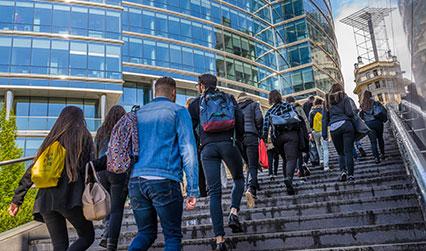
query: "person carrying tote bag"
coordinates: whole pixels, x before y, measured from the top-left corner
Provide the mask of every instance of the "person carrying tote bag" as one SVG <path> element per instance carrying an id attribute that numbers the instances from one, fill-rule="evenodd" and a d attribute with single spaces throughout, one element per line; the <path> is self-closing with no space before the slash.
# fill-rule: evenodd
<path id="1" fill-rule="evenodd" d="M 97 220 L 101 220 L 108 216 L 111 210 L 111 199 L 109 194 L 107 190 L 103 187 L 99 181 L 93 162 L 89 161 L 86 165 L 85 174 L 85 188 L 82 196 L 83 212 L 86 219 L 92 221 Z M 91 169 L 94 180 L 92 181 L 89 180 L 89 169 Z"/>

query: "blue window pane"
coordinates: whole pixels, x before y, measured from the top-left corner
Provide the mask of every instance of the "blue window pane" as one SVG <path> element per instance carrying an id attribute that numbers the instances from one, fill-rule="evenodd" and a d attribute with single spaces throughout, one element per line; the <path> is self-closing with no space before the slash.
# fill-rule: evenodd
<path id="1" fill-rule="evenodd" d="M 145 33 L 151 34 L 151 30 L 152 32 L 155 28 L 154 26 L 155 20 L 154 13 L 149 11 L 143 11 L 142 20 L 142 21 L 144 32 Z M 131 20 L 130 21 L 131 23 Z"/>
<path id="2" fill-rule="evenodd" d="M 48 113 L 47 110 L 48 105 L 48 101 L 47 98 L 37 97 L 31 97 L 31 103 L 30 107 L 29 116 L 41 116 L 46 117 Z"/>
<path id="3" fill-rule="evenodd" d="M 29 114 L 29 108 L 30 104 L 29 99 L 28 97 L 15 97 L 14 101 L 15 103 L 15 115 L 18 116 L 28 116 Z"/>
<path id="4" fill-rule="evenodd" d="M 120 13 L 116 12 L 107 11 L 106 26 L 106 30 L 109 31 L 118 33 L 121 31 L 120 18 Z"/>
<path id="5" fill-rule="evenodd" d="M 71 27 L 74 28 L 78 28 L 76 29 L 72 29 L 78 31 L 81 29 L 87 29 L 88 19 L 88 10 L 87 8 L 77 7 L 72 7 L 71 16 Z M 79 35 L 77 31 L 77 33 L 72 32 L 75 34 Z"/>
<path id="6" fill-rule="evenodd" d="M 105 30 L 105 11 L 101 10 L 90 9 L 89 12 L 89 29 L 97 31 L 102 30 L 102 31 Z"/>
<path id="7" fill-rule="evenodd" d="M 153 64 L 153 61 L 154 63 L 156 59 L 155 50 L 155 42 L 145 40 L 144 43 L 143 49 L 143 53 L 144 63 L 149 64 Z"/>
<path id="8" fill-rule="evenodd" d="M 170 45 L 170 61 L 172 65 L 176 65 L 180 66 L 182 63 L 182 58 L 181 47 L 174 45 Z"/>
<path id="9" fill-rule="evenodd" d="M 30 59 L 29 55 L 31 55 L 31 39 L 27 38 L 15 38 L 13 39 L 12 58 L 12 65 L 29 65 L 30 63 Z"/>
<path id="10" fill-rule="evenodd" d="M 162 43 L 157 43 L 156 51 L 156 55 L 158 63 L 157 65 L 165 67 L 168 67 L 169 59 L 169 51 L 168 44 Z"/>
<path id="11" fill-rule="evenodd" d="M 0 65 L 6 65 L 10 63 L 11 54 L 12 42 L 12 38 L 2 37 L 0 37 Z"/>
<path id="12" fill-rule="evenodd" d="M 12 1 L 0 1 L 0 10 L 1 8 L 0 15 L 0 26 L 1 24 L 2 23 L 12 23 L 14 19 L 14 2 Z"/>
<path id="13" fill-rule="evenodd" d="M 184 47 L 182 48 L 183 64 L 188 66 L 192 66 L 194 65 L 193 58 L 193 53 L 192 49 L 191 49 Z"/>
<path id="14" fill-rule="evenodd" d="M 129 38 L 129 51 L 130 61 L 133 63 L 141 63 L 142 53 L 142 48 L 143 48 L 142 44 L 142 40 L 137 38 Z"/>
<path id="15" fill-rule="evenodd" d="M 106 70 L 112 72 L 117 72 L 121 70 L 120 55 L 120 47 L 116 46 L 106 46 Z"/>
<path id="16" fill-rule="evenodd" d="M 48 117 L 58 117 L 60 114 L 63 108 L 65 108 L 66 104 L 65 99 L 61 98 L 50 98 L 48 106 Z"/>
<path id="17" fill-rule="evenodd" d="M 104 77 L 105 63 L 105 46 L 103 45 L 93 44 L 89 44 L 88 70 L 89 69 L 90 69 L 89 74 L 90 77 L 97 77 L 102 78 Z"/>
<path id="18" fill-rule="evenodd" d="M 50 42 L 49 40 L 39 39 L 33 39 L 33 47 L 31 56 L 32 62 L 32 66 L 35 66 L 46 67 L 46 71 L 48 66 L 49 68 L 49 62 L 50 54 L 49 56 L 50 48 Z"/>
<path id="19" fill-rule="evenodd" d="M 15 17 L 15 23 L 20 24 L 32 24 L 33 22 L 33 5 L 32 3 L 24 2 L 16 2 Z M 24 30 L 31 30 L 31 26 L 30 25 L 26 25 Z"/>
<path id="20" fill-rule="evenodd" d="M 87 68 L 87 44 L 82 42 L 71 42 L 70 49 L 70 67 L 72 68 L 76 68 L 83 69 Z"/>
<path id="21" fill-rule="evenodd" d="M 53 28 L 56 32 L 67 33 L 67 28 L 70 22 L 70 7 L 67 6 L 55 5 L 53 7 L 53 20 L 52 24 L 57 27 Z"/>
<path id="22" fill-rule="evenodd" d="M 52 41 L 51 58 L 50 67 L 51 65 L 51 74 L 69 75 L 67 70 L 68 68 L 69 49 L 68 42 L 66 41 Z"/>
<path id="23" fill-rule="evenodd" d="M 35 4 L 34 15 L 34 26 L 33 30 L 35 31 L 42 32 L 51 32 L 52 18 L 52 5 L 50 4 L 41 4 L 37 3 Z"/>

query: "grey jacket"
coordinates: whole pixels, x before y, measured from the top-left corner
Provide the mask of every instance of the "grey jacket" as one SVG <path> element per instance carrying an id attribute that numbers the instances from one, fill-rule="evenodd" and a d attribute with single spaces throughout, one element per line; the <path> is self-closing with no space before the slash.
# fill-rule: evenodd
<path id="1" fill-rule="evenodd" d="M 238 105 L 242 112 L 244 116 L 244 126 L 245 134 L 249 134 L 247 133 L 253 134 L 259 137 L 261 133 L 263 124 L 263 118 L 262 111 L 261 111 L 259 103 L 254 101 L 254 100 L 247 96 L 238 99 Z"/>
<path id="2" fill-rule="evenodd" d="M 325 140 L 327 137 L 327 127 L 333 123 L 338 122 L 343 120 L 350 121 L 353 119 L 356 113 L 356 106 L 354 102 L 351 98 L 346 95 L 339 101 L 341 102 L 338 103 L 330 106 L 329 110 L 325 109 L 324 109 L 322 125 L 323 129 L 322 131 L 323 137 Z"/>

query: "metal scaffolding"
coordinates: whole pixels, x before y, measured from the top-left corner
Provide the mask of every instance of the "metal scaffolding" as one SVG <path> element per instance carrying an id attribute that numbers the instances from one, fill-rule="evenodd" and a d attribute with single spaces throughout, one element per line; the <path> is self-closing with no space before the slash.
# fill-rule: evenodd
<path id="1" fill-rule="evenodd" d="M 352 27 L 353 29 L 356 45 L 358 57 L 358 63 L 369 63 L 385 59 L 389 59 L 391 57 L 389 43 L 384 18 L 390 14 L 395 8 L 376 8 L 366 7 L 340 20 L 343 23 Z"/>

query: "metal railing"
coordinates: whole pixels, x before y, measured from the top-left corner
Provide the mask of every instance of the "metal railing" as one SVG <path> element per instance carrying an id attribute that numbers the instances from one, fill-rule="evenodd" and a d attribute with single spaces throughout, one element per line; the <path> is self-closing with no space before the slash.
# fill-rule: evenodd
<path id="1" fill-rule="evenodd" d="M 15 164 L 28 161 L 32 160 L 36 157 L 34 156 L 29 156 L 31 157 L 26 157 L 15 159 L 3 161 L 0 162 L 0 167 L 3 166 L 14 164 Z"/>
<path id="2" fill-rule="evenodd" d="M 398 142 L 398 146 L 402 156 L 407 171 L 414 179 L 417 184 L 420 193 L 423 212 L 426 213 L 426 166 L 425 153 L 422 149 L 424 146 L 422 142 L 418 140 L 417 136 L 411 126 L 411 122 L 415 120 L 407 119 L 404 115 L 405 111 L 401 110 L 401 105 L 406 108 L 410 108 L 410 113 L 412 108 L 411 104 L 402 103 L 398 108 L 389 106 L 389 115 L 392 127 L 396 138 Z M 418 118 L 423 120 L 424 112 L 420 110 L 420 112 L 414 114 Z"/>

